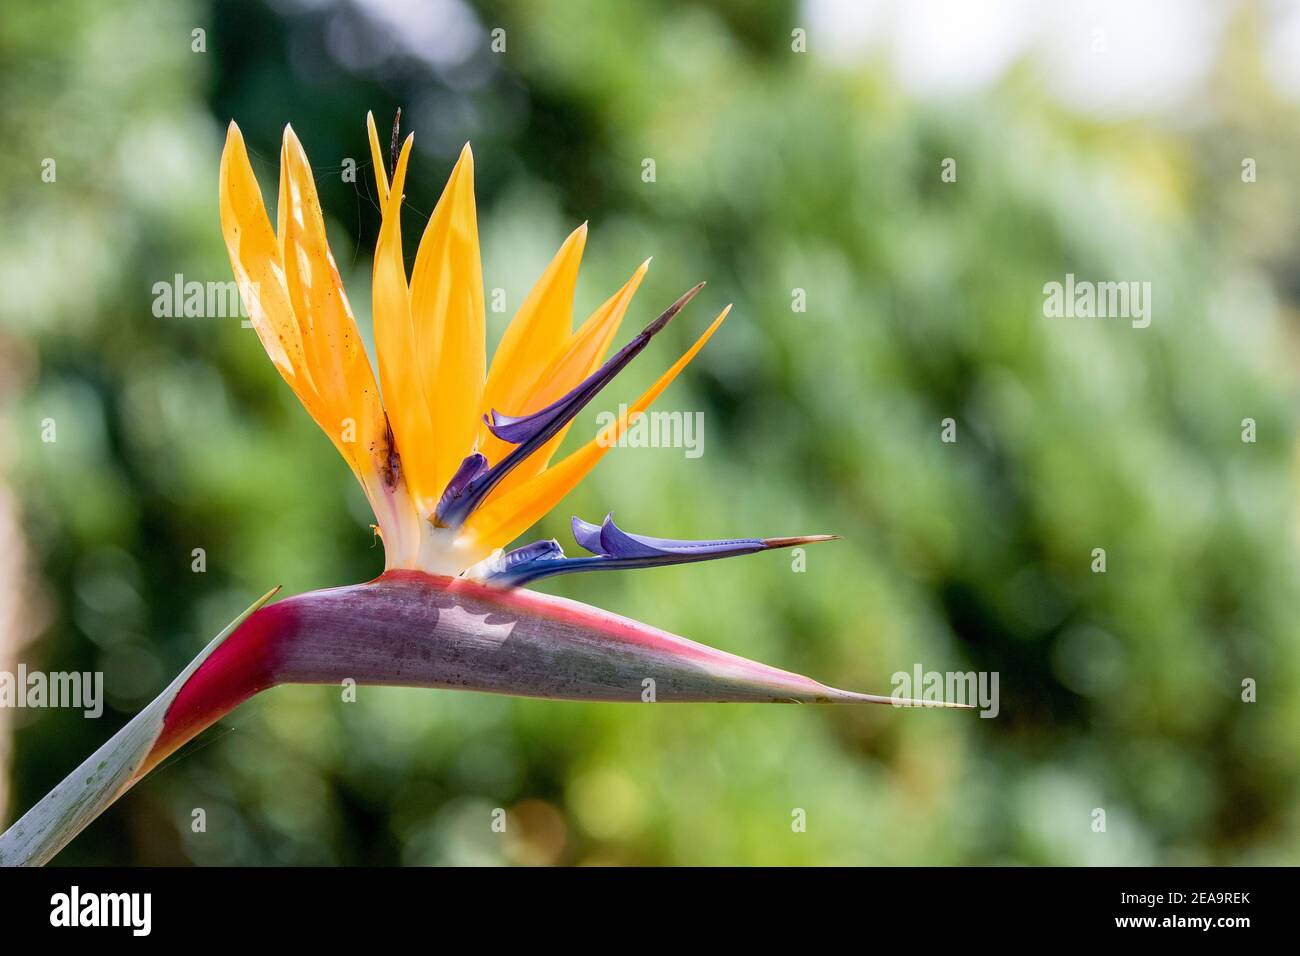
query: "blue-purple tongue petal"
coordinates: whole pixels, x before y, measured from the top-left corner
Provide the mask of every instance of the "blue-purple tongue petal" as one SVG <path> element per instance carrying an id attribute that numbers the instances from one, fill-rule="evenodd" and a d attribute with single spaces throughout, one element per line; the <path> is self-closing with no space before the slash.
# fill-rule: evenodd
<path id="1" fill-rule="evenodd" d="M 823 535 L 781 538 L 708 539 L 696 540 L 669 539 L 630 534 L 617 527 L 610 514 L 599 527 L 576 517 L 572 519 L 573 534 L 579 545 L 592 554 L 588 557 L 567 557 L 554 540 L 536 542 L 506 554 L 501 569 L 486 578 L 492 583 L 507 586 L 517 586 L 549 576 L 588 570 L 610 570 L 690 563 L 830 540 L 837 536 Z"/>
<path id="2" fill-rule="evenodd" d="M 504 441 L 521 446 L 537 447 L 555 434 L 645 348 L 649 342 L 698 292 L 705 283 L 699 283 L 685 294 L 586 379 L 568 393 L 544 408 L 524 416 L 503 415 L 494 409 L 484 420 L 492 434 Z"/>
<path id="3" fill-rule="evenodd" d="M 504 554 L 504 570 L 509 571 L 531 562 L 561 559 L 565 557 L 563 549 L 555 539 L 547 539 L 534 542 Z"/>
<path id="4" fill-rule="evenodd" d="M 762 539 L 755 538 L 733 539 L 671 539 L 632 534 L 617 527 L 610 513 L 599 526 L 573 516 L 571 524 L 573 536 L 581 547 L 594 555 L 618 558 L 653 558 L 671 555 L 692 556 L 699 558 L 715 556 L 720 557 L 763 550 L 770 546 Z"/>
<path id="5" fill-rule="evenodd" d="M 631 534 L 617 527 L 611 515 L 607 516 L 600 530 L 601 553 L 617 558 L 652 557 L 674 555 L 715 556 L 719 557 L 747 553 L 765 549 L 763 539 L 715 539 L 689 540 L 658 538 Z"/>
<path id="6" fill-rule="evenodd" d="M 536 427 L 536 419 L 550 414 L 556 403 L 536 413 L 523 416 L 507 416 L 493 409 L 490 413 L 483 416 L 484 421 L 495 436 L 510 443 L 519 444 L 526 440 Z M 571 393 L 558 401 L 563 403 Z"/>
<path id="7" fill-rule="evenodd" d="M 473 481 L 483 476 L 488 470 L 488 463 L 486 457 L 475 451 L 464 459 L 453 475 L 439 500 L 435 515 L 440 514 L 462 497 Z"/>
<path id="8" fill-rule="evenodd" d="M 494 410 L 483 418 L 491 432 L 497 437 L 516 446 L 496 465 L 473 476 L 458 494 L 450 495 L 445 491 L 435 512 L 435 523 L 444 527 L 458 527 L 508 473 L 558 433 L 624 368 L 648 345 L 650 341 L 698 292 L 705 283 L 699 283 L 682 296 L 590 376 L 564 396 L 537 412 L 522 416 L 504 415 Z"/>
<path id="9" fill-rule="evenodd" d="M 601 543 L 601 526 L 586 522 L 575 516 L 571 520 L 571 526 L 573 537 L 580 547 L 593 554 L 602 555 L 606 553 Z M 606 520 L 613 516 L 609 515 Z"/>

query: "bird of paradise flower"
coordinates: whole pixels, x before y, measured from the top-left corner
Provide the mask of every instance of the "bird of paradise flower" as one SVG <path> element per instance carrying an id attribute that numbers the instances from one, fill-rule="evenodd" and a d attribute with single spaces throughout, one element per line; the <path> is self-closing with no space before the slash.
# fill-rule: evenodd
<path id="1" fill-rule="evenodd" d="M 329 246 L 311 166 L 291 127 L 282 142 L 276 227 L 271 226 L 240 130 L 231 122 L 220 166 L 220 216 L 229 256 L 249 318 L 273 364 L 352 469 L 373 508 L 385 555 L 385 573 L 366 584 L 302 594 L 272 605 L 267 593 L 208 645 L 162 694 L 0 837 L 0 865 L 41 865 L 168 755 L 252 695 L 277 684 L 343 682 L 448 688 L 580 701 L 856 702 L 954 706 L 849 692 L 714 649 L 580 603 L 526 590 L 521 585 L 556 574 L 689 563 L 825 541 L 833 535 L 717 540 L 676 540 L 628 533 L 607 516 L 600 525 L 573 518 L 573 537 L 587 555 L 570 557 L 554 539 L 502 551 L 564 498 L 696 355 L 726 318 L 729 306 L 622 416 L 560 462 L 551 463 L 575 416 L 681 311 L 703 284 L 689 290 L 606 361 L 605 356 L 648 266 L 648 260 L 576 330 L 571 329 L 572 300 L 587 233 L 585 223 L 567 238 L 506 329 L 489 369 L 486 365 L 484 301 L 470 147 L 466 144 L 424 231 L 408 280 L 402 245 L 400 212 L 414 135 L 407 136 L 388 176 L 372 115 L 366 118 L 382 219 L 373 268 L 372 305 L 379 382 L 373 372 Z"/>

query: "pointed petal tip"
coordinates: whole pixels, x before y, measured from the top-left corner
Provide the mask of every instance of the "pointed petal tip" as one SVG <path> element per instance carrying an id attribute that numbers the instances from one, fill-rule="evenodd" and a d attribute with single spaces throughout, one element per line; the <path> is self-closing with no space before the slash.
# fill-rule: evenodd
<path id="1" fill-rule="evenodd" d="M 834 534 L 821 534 L 817 535 L 811 535 L 787 537 L 778 537 L 762 539 L 764 545 L 769 549 L 792 547 L 808 544 L 819 543 L 836 540 L 842 540 L 842 536 Z"/>
<path id="2" fill-rule="evenodd" d="M 404 197 L 402 191 L 405 181 L 410 152 L 413 146 L 414 134 L 412 131 L 407 137 L 400 150 L 397 165 L 389 185 L 389 205 L 399 210 Z M 384 213 L 387 220 L 387 206 Z"/>
<path id="3" fill-rule="evenodd" d="M 974 710 L 974 705 L 947 701 L 928 701 L 906 698 L 900 698 L 888 695 L 873 695 L 823 686 L 819 692 L 812 695 L 811 702 L 820 703 L 866 703 L 888 705 L 899 708 L 958 709 Z"/>
<path id="4" fill-rule="evenodd" d="M 683 294 L 671 305 L 643 330 L 642 335 L 650 336 L 655 334 L 666 326 L 702 289 L 706 283 L 700 282 Z"/>
<path id="5" fill-rule="evenodd" d="M 278 594 L 282 589 L 284 585 L 275 585 L 258 599 L 253 607 L 260 607 L 265 604 Z"/>
<path id="6" fill-rule="evenodd" d="M 224 172 L 226 161 L 233 151 L 237 155 L 241 153 L 247 154 L 247 149 L 241 129 L 232 118 L 227 128 L 227 133 L 222 152 L 222 168 Z"/>
<path id="7" fill-rule="evenodd" d="M 568 250 L 578 254 L 585 248 L 585 244 L 588 237 L 589 225 L 589 221 L 585 221 L 569 233 L 566 237 L 562 246 L 561 252 Z"/>
<path id="8" fill-rule="evenodd" d="M 294 160 L 306 165 L 307 161 L 304 147 L 290 124 L 286 124 L 282 134 L 282 150 Z"/>

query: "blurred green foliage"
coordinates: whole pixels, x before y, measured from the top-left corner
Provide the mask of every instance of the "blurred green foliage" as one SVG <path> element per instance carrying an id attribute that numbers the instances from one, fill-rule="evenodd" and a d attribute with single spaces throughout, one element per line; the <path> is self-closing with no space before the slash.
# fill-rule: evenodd
<path id="1" fill-rule="evenodd" d="M 1294 863 L 1300 860 L 1300 680 L 1294 468 L 1300 189 L 1282 172 L 1297 148 L 1297 109 L 1271 97 L 1250 68 L 1258 39 L 1244 16 L 1223 66 L 1223 100 L 1191 123 L 1088 121 L 1051 102 L 1025 67 L 989 91 L 948 103 L 910 99 L 879 63 L 844 69 L 789 50 L 795 5 L 506 1 L 433 5 L 453 13 L 437 56 L 422 56 L 350 4 L 69 0 L 9 7 L 0 23 L 0 285 L 4 479 L 16 497 L 32 579 L 8 600 L 40 634 L 19 653 L 33 668 L 104 670 L 111 706 L 99 722 L 70 711 L 16 712 L 10 819 L 38 798 L 151 697 L 229 619 L 273 583 L 293 592 L 363 580 L 383 568 L 360 491 L 238 319 L 154 317 L 154 283 L 230 279 L 217 217 L 216 176 L 224 124 L 238 119 L 272 204 L 280 130 L 291 121 L 312 156 L 336 254 L 363 327 L 369 328 L 369 262 L 378 225 L 362 119 L 401 107 L 418 143 L 408 195 L 408 256 L 463 141 L 475 143 L 486 283 L 516 307 L 568 229 L 592 221 L 576 315 L 585 316 L 649 254 L 656 258 L 627 323 L 633 328 L 701 278 L 704 296 L 602 399 L 606 408 L 635 396 L 729 300 L 734 314 L 658 408 L 705 412 L 704 456 L 671 449 L 618 451 L 530 536 L 567 538 L 567 516 L 616 514 L 631 530 L 686 537 L 837 531 L 847 540 L 809 551 L 804 574 L 779 553 L 702 566 L 563 579 L 540 586 L 835 685 L 886 693 L 896 671 L 998 671 L 1001 715 L 838 708 L 581 705 L 373 688 L 345 707 L 334 688 L 282 688 L 245 705 L 134 790 L 60 855 L 59 863 L 832 863 Z M 1152 282 L 1153 325 L 1043 318 L 1042 286 L 1065 276 Z M 1240 156 L 1259 158 L 1260 182 L 1241 183 Z M 489 51 L 487 30 L 506 27 L 507 52 Z M 513 821 L 504 838 L 488 826 L 497 806 Z M 942 158 L 958 158 L 958 183 L 940 182 Z M 1241 702 L 1242 679 L 1258 681 L 1258 703 Z M 1091 573 L 1093 548 L 1107 550 L 1107 573 Z M 940 442 L 940 420 L 952 417 L 959 440 Z M 207 810 L 207 833 L 190 831 L 194 807 Z M 57 182 L 41 182 L 43 158 L 57 159 Z M 1258 422 L 1258 443 L 1240 440 L 1245 417 Z M 1093 808 L 1106 809 L 1107 832 L 1093 833 Z M 45 418 L 57 422 L 57 442 L 40 441 Z M 807 832 L 792 832 L 793 809 L 806 810 Z M 488 313 L 493 340 L 510 315 Z"/>

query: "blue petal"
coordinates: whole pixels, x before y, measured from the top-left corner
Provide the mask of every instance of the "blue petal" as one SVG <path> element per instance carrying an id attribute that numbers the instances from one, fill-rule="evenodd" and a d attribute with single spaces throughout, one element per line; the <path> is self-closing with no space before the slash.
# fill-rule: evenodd
<path id="1" fill-rule="evenodd" d="M 687 540 L 658 538 L 627 533 L 614 524 L 612 514 L 607 516 L 600 530 L 601 553 L 621 558 L 666 556 L 670 555 L 723 556 L 747 553 L 764 549 L 766 543 L 760 538 Z"/>
<path id="2" fill-rule="evenodd" d="M 538 561 L 563 559 L 565 557 L 563 549 L 555 539 L 537 541 L 513 550 L 504 555 L 504 570 L 509 571 L 531 562 Z"/>
<path id="3" fill-rule="evenodd" d="M 560 431 L 625 367 L 631 362 L 705 284 L 700 283 L 682 296 L 600 368 L 566 395 L 539 411 L 523 416 L 503 415 L 494 410 L 483 418 L 495 436 L 516 446 L 496 465 L 475 475 L 459 493 L 449 496 L 445 491 L 435 512 L 435 523 L 444 527 L 459 527 L 472 512 L 507 474 Z"/>
<path id="4" fill-rule="evenodd" d="M 463 496 L 474 480 L 481 478 L 488 470 L 488 463 L 486 457 L 479 453 L 475 452 L 466 457 L 453 475 L 439 500 L 435 513 L 435 517 L 454 506 L 455 502 Z"/>
<path id="5" fill-rule="evenodd" d="M 834 537 L 826 535 L 780 538 L 711 539 L 695 540 L 669 539 L 630 534 L 616 527 L 610 514 L 600 527 L 575 517 L 571 521 L 574 535 L 580 546 L 593 554 L 588 557 L 568 557 L 554 540 L 536 542 L 506 554 L 502 569 L 487 578 L 491 583 L 507 586 L 517 586 L 554 575 L 593 570 L 613 570 L 690 563 L 830 540 Z"/>
<path id="6" fill-rule="evenodd" d="M 575 516 L 571 520 L 571 526 L 573 537 L 580 547 L 593 554 L 605 554 L 601 541 L 601 526 L 586 522 Z"/>

